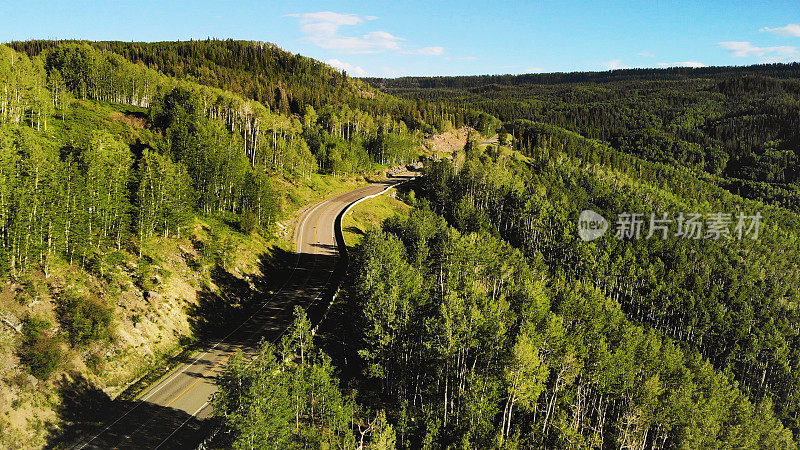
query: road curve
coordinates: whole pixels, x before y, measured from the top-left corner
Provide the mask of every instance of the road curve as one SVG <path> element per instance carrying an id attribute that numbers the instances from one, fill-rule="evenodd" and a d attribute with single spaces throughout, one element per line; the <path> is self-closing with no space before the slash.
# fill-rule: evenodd
<path id="1" fill-rule="evenodd" d="M 404 174 L 382 182 L 372 184 L 323 200 L 307 209 L 300 215 L 295 232 L 296 260 L 281 288 L 265 298 L 252 315 L 240 324 L 232 324 L 230 332 L 223 338 L 204 347 L 183 363 L 142 392 L 136 400 L 120 406 L 115 414 L 110 414 L 97 429 L 72 448 L 79 449 L 111 449 L 118 448 L 155 449 L 170 449 L 193 448 L 203 439 L 212 410 L 209 399 L 216 389 L 215 380 L 232 354 L 239 350 L 252 353 L 261 338 L 275 342 L 292 322 L 292 312 L 296 304 L 307 309 L 311 320 L 319 320 L 324 314 L 346 268 L 340 250 L 344 245 L 341 233 L 341 216 L 354 203 L 382 192 L 414 177 Z"/>

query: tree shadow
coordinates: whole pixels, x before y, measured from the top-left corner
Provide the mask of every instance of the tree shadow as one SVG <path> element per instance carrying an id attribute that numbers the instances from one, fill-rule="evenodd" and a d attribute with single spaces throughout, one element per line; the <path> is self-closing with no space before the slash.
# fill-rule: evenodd
<path id="1" fill-rule="evenodd" d="M 277 340 L 281 333 L 293 321 L 293 312 L 295 305 L 303 307 L 312 323 L 318 323 L 325 314 L 338 285 L 335 281 L 343 275 L 345 267 L 333 250 L 333 245 L 319 244 L 318 247 L 328 253 L 298 253 L 275 247 L 259 256 L 258 264 L 260 275 L 245 279 L 239 278 L 217 264 L 211 271 L 211 278 L 216 289 L 205 287 L 199 294 L 197 303 L 191 306 L 187 312 L 194 335 L 207 342 L 222 340 L 229 344 L 253 347 L 262 339 Z"/>
<path id="2" fill-rule="evenodd" d="M 232 322 L 246 313 L 247 309 L 251 306 L 254 295 L 251 291 L 249 283 L 245 280 L 237 277 L 219 265 L 215 265 L 211 270 L 210 277 L 217 289 L 212 289 L 207 285 L 199 292 L 197 303 L 191 305 L 187 311 L 190 325 L 195 336 L 202 340 L 212 339 L 224 336 L 226 331 Z"/>
<path id="3" fill-rule="evenodd" d="M 340 300 L 333 303 L 324 319 L 319 325 L 315 337 L 315 341 L 324 352 L 331 357 L 333 363 L 337 368 L 339 377 L 343 385 L 347 386 L 362 380 L 365 368 L 363 361 L 357 351 L 365 346 L 361 342 L 361 327 L 357 319 L 360 315 L 357 310 L 358 306 L 352 297 L 352 285 L 348 284 L 343 286 L 339 296 Z"/>
<path id="4" fill-rule="evenodd" d="M 206 286 L 199 293 L 197 303 L 191 306 L 187 312 L 193 334 L 202 340 L 218 339 L 226 336 L 234 328 L 252 315 L 255 310 L 261 306 L 264 300 L 279 290 L 290 279 L 298 259 L 298 254 L 274 247 L 259 255 L 257 265 L 261 275 L 246 278 L 239 278 L 217 263 L 211 270 L 209 275 L 216 289 Z"/>
<path id="5" fill-rule="evenodd" d="M 87 449 L 132 448 L 153 448 L 157 447 L 173 449 L 195 448 L 211 425 L 210 421 L 199 419 L 183 411 L 142 401 L 114 401 L 105 393 L 80 376 L 65 377 L 60 381 L 58 392 L 62 400 L 57 412 L 62 421 L 62 427 L 52 430 L 45 446 L 48 449 L 60 449 L 74 446 Z M 135 443 L 130 437 L 136 435 Z"/>
<path id="6" fill-rule="evenodd" d="M 196 303 L 187 311 L 193 332 L 201 341 L 197 347 L 209 346 L 214 341 L 217 349 L 231 354 L 239 348 L 247 354 L 254 351 L 262 339 L 275 342 L 292 322 L 294 306 L 305 307 L 310 321 L 316 325 L 327 315 L 330 302 L 346 269 L 345 259 L 338 257 L 335 252 L 317 253 L 298 253 L 274 248 L 258 257 L 261 275 L 249 279 L 236 277 L 219 264 L 212 268 L 211 277 L 216 289 L 203 288 Z M 84 448 L 153 448 L 166 441 L 160 448 L 193 448 L 207 433 L 211 421 L 198 419 L 184 411 L 144 401 L 119 398 L 113 401 L 102 391 L 83 378 L 62 381 L 60 393 L 64 401 L 58 413 L 64 425 L 60 429 L 52 430 L 47 448 L 64 448 L 76 443 Z M 193 370 L 193 366 L 181 373 L 209 380 L 208 370 Z M 191 359 L 192 355 L 187 353 L 180 361 L 213 366 L 216 362 Z"/>
<path id="7" fill-rule="evenodd" d="M 419 191 L 421 184 L 421 178 L 417 178 L 410 180 L 403 183 L 395 186 L 396 191 L 401 195 L 408 195 L 410 191 L 414 190 L 415 191 Z"/>
<path id="8" fill-rule="evenodd" d="M 344 232 L 347 232 L 359 235 L 365 235 L 364 231 L 362 230 L 358 227 L 352 225 L 344 228 Z"/>

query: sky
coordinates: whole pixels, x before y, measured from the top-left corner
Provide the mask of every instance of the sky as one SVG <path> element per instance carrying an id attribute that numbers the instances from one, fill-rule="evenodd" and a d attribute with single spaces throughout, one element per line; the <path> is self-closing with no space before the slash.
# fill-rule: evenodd
<path id="1" fill-rule="evenodd" d="M 646 67 L 747 65 L 761 63 L 800 61 L 800 1 L 667 1 L 663 0 L 593 1 L 447 1 L 293 1 L 289 2 L 213 0 L 163 2 L 114 0 L 96 1 L 0 1 L 0 42 L 33 39 L 67 39 L 151 41 L 228 38 L 271 42 L 288 51 L 319 59 L 354 76 L 395 77 L 591 71 Z"/>

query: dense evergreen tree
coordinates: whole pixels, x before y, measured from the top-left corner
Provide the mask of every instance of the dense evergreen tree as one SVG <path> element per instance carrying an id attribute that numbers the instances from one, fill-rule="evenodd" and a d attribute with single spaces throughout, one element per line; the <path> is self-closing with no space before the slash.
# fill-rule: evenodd
<path id="1" fill-rule="evenodd" d="M 792 436 L 774 415 L 769 399 L 754 403 L 731 381 L 693 350 L 681 348 L 675 341 L 627 319 L 619 303 L 588 283 L 566 281 L 558 274 L 567 267 L 552 267 L 552 276 L 540 258 L 527 257 L 487 231 L 460 235 L 432 212 L 422 208 L 404 220 L 390 220 L 383 231 L 368 233 L 359 250 L 355 312 L 359 314 L 368 376 L 380 379 L 383 393 L 395 410 L 414 419 L 398 429 L 407 448 L 456 445 L 470 447 L 567 447 L 608 446 L 645 448 L 739 446 L 794 448 Z"/>
<path id="2" fill-rule="evenodd" d="M 735 67 L 636 69 L 589 73 L 510 75 L 434 78 L 366 79 L 371 85 L 405 98 L 468 107 L 493 115 L 508 123 L 522 119 L 560 126 L 589 138 L 601 140 L 626 153 L 718 176 L 714 182 L 740 195 L 800 210 L 798 158 L 800 151 L 800 114 L 797 101 L 800 94 L 800 63 Z M 529 142 L 518 135 L 517 145 L 528 148 Z"/>
<path id="3" fill-rule="evenodd" d="M 298 448 L 315 447 L 352 449 L 364 447 L 383 450 L 393 449 L 394 434 L 383 413 L 375 415 L 367 414 L 353 402 L 352 398 L 341 391 L 329 357 L 315 347 L 311 326 L 303 309 L 298 306 L 295 310 L 295 321 L 277 346 L 264 342 L 252 359 L 245 359 L 241 353 L 234 356 L 219 380 L 219 390 L 214 399 L 215 414 L 223 418 L 228 427 L 234 431 L 233 448 Z"/>

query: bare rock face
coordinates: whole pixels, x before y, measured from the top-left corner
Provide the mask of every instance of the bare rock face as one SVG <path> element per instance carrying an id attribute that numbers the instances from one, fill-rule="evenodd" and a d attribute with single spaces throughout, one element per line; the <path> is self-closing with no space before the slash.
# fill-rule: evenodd
<path id="1" fill-rule="evenodd" d="M 145 294 L 145 300 L 149 303 L 162 301 L 163 299 L 162 295 L 154 291 L 147 291 Z"/>
<path id="2" fill-rule="evenodd" d="M 0 323 L 1 323 L 18 333 L 20 333 L 22 329 L 22 325 L 18 318 L 14 315 L 10 313 L 6 313 L 0 312 Z"/>
<path id="3" fill-rule="evenodd" d="M 451 152 L 463 149 L 467 142 L 470 133 L 474 131 L 474 129 L 465 126 L 456 130 L 449 131 L 431 136 L 426 140 L 426 144 L 434 153 L 443 152 Z"/>

